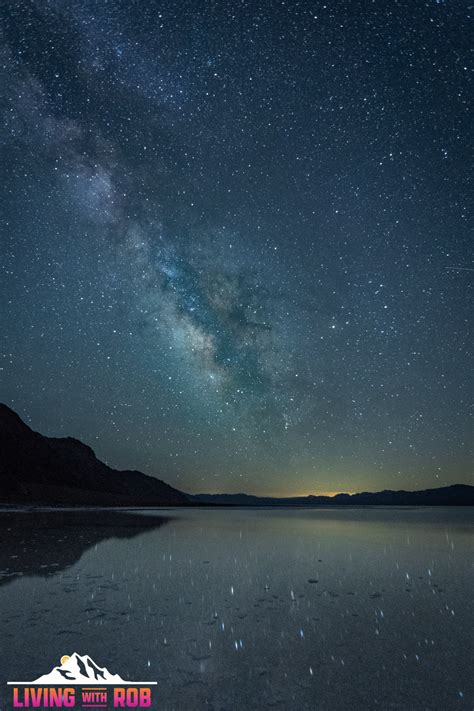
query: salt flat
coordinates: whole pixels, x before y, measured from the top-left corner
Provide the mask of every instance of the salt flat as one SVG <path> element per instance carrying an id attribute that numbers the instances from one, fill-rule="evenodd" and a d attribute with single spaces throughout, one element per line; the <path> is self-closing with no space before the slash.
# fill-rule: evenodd
<path id="1" fill-rule="evenodd" d="M 473 705 L 472 671 L 473 587 L 472 546 L 474 511 L 468 508 L 385 508 L 333 509 L 162 509 L 127 512 L 0 512 L 0 663 L 3 706 L 10 702 L 5 680 L 35 678 L 49 671 L 63 654 L 82 653 L 126 679 L 156 679 L 156 708 L 169 710 L 310 709 L 341 711 L 381 709 L 434 710 L 471 709 Z"/>

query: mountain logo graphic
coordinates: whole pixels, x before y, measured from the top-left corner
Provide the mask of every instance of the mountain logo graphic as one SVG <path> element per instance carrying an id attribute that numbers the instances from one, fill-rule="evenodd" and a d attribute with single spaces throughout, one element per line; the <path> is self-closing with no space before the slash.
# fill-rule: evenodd
<path id="1" fill-rule="evenodd" d="M 91 657 L 87 655 L 81 655 L 75 652 L 71 655 L 63 655 L 60 660 L 60 665 L 56 666 L 47 674 L 45 674 L 32 681 L 24 682 L 8 682 L 9 685 L 87 685 L 104 686 L 108 685 L 113 686 L 145 686 L 155 685 L 157 682 L 145 681 L 132 681 L 124 680 L 120 675 L 111 673 L 106 667 L 101 667 L 93 661 Z"/>
<path id="2" fill-rule="evenodd" d="M 53 668 L 51 672 L 40 677 L 32 682 L 35 684 L 81 683 L 100 682 L 100 684 L 120 684 L 128 683 L 117 674 L 111 674 L 106 667 L 101 668 L 87 655 L 82 656 L 74 652 L 71 656 L 65 655 L 61 658 L 60 665 Z"/>

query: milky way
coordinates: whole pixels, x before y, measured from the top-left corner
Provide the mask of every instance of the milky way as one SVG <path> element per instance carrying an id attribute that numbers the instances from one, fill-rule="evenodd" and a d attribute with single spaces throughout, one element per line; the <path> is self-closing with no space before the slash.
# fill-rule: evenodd
<path id="1" fill-rule="evenodd" d="M 469 11 L 464 3 L 425 1 L 364 3 L 154 2 L 71 0 L 6 1 L 1 7 L 2 235 L 2 398 L 42 433 L 80 437 L 113 466 L 143 469 L 189 491 L 234 491 L 292 493 L 433 486 L 469 481 L 469 376 L 468 331 L 473 267 L 469 253 L 468 80 L 467 56 Z"/>

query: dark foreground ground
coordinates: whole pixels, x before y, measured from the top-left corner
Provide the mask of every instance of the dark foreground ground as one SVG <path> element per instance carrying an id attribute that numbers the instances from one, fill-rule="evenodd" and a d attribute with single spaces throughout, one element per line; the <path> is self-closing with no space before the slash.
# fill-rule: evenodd
<path id="1" fill-rule="evenodd" d="M 89 654 L 96 663 L 125 678 L 157 680 L 154 708 L 188 710 L 317 709 L 321 711 L 388 709 L 415 711 L 473 709 L 472 539 L 474 511 L 468 508 L 372 508 L 362 509 L 167 509 L 127 512 L 106 511 L 0 512 L 0 638 L 1 708 L 11 708 L 10 690 L 4 685 L 7 680 L 32 679 L 49 672 L 63 654 Z"/>

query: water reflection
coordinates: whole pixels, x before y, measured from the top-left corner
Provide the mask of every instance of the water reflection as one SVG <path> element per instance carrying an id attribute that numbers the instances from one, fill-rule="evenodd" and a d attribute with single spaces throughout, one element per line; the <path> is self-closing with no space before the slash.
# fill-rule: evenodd
<path id="1" fill-rule="evenodd" d="M 16 581 L 0 589 L 0 672 L 4 679 L 35 678 L 52 669 L 62 654 L 89 654 L 96 662 L 127 678 L 157 680 L 158 708 L 171 711 L 249 711 L 274 708 L 303 711 L 471 710 L 473 706 L 471 661 L 473 617 L 470 592 L 473 586 L 472 551 L 473 510 L 447 509 L 255 510 L 190 509 L 120 513 L 116 512 L 25 514 L 14 523 L 10 513 L 0 525 L 3 544 L 1 567 Z M 0 683 L 0 708 L 9 708 L 9 698 L 3 703 Z"/>
<path id="2" fill-rule="evenodd" d="M 130 511 L 104 510 L 79 510 L 33 511 L 26 510 L 16 512 L 6 511 L 0 512 L 0 586 L 10 583 L 19 577 L 28 576 L 49 577 L 69 568 L 79 561 L 87 550 L 110 538 L 129 539 L 148 531 L 160 528 L 172 520 L 169 516 L 163 515 L 151 517 Z"/>

